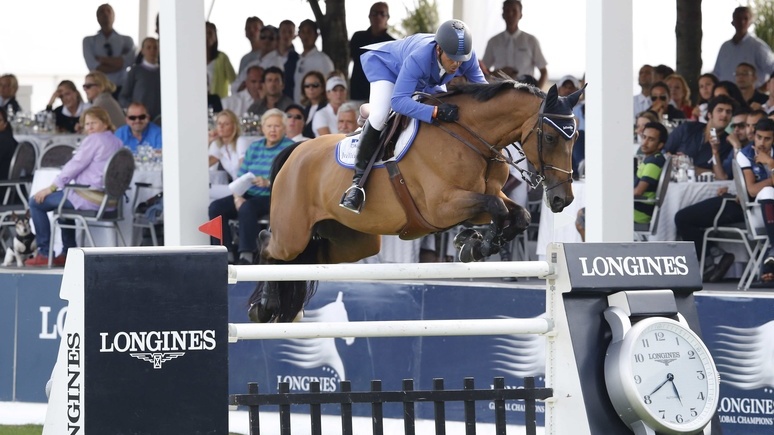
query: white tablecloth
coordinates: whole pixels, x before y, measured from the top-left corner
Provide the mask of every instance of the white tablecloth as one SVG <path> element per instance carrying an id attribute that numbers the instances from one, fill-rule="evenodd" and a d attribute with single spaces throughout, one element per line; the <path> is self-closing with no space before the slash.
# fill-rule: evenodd
<path id="1" fill-rule="evenodd" d="M 132 238 L 132 225 L 133 217 L 132 206 L 136 192 L 135 182 L 148 183 L 155 187 L 141 190 L 142 196 L 137 200 L 141 202 L 161 192 L 162 180 L 162 170 L 151 170 L 137 169 L 134 173 L 130 189 L 127 193 L 128 202 L 123 203 L 123 220 L 119 222 L 119 228 L 127 244 L 131 244 Z M 33 194 L 46 187 L 51 185 L 56 176 L 62 171 L 58 168 L 41 168 L 36 171 L 32 183 L 31 193 Z M 111 230 L 99 228 L 93 228 L 92 233 L 97 246 L 117 246 L 118 242 L 115 237 L 115 233 Z M 55 253 L 59 253 L 62 247 L 60 234 L 54 234 L 54 247 Z M 53 212 L 49 212 L 49 219 L 53 219 Z"/>
<path id="2" fill-rule="evenodd" d="M 674 222 L 674 216 L 681 209 L 717 195 L 718 190 L 722 187 L 728 188 L 730 193 L 736 193 L 735 185 L 733 181 L 715 181 L 713 182 L 672 182 L 670 183 L 660 211 L 657 233 L 651 240 L 656 241 L 672 241 L 677 240 L 676 228 Z"/>

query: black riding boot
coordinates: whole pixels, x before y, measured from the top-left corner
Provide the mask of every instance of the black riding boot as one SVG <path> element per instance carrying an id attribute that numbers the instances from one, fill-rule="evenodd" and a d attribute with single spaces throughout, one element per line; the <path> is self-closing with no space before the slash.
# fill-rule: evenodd
<path id="1" fill-rule="evenodd" d="M 365 201 L 365 192 L 358 185 L 373 155 L 377 150 L 381 132 L 372 127 L 367 120 L 360 135 L 357 157 L 356 155 L 355 172 L 353 178 L 353 185 L 346 190 L 339 205 L 344 208 L 358 214 L 360 213 Z"/>

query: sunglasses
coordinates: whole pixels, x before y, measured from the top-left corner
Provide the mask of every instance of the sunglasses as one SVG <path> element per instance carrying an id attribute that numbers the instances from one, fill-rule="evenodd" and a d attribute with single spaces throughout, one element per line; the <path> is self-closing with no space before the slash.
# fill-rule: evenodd
<path id="1" fill-rule="evenodd" d="M 138 120 L 143 121 L 147 119 L 147 115 L 143 114 L 141 115 L 128 115 L 127 117 L 130 121 L 134 121 Z"/>
<path id="2" fill-rule="evenodd" d="M 735 129 L 738 128 L 746 128 L 746 123 L 742 122 L 738 123 L 733 123 L 731 124 L 731 128 Z"/>
<path id="3" fill-rule="evenodd" d="M 97 84 L 89 83 L 87 83 L 82 86 L 84 90 L 87 90 L 93 87 L 98 86 Z"/>
<path id="4" fill-rule="evenodd" d="M 304 84 L 304 88 L 318 88 L 322 85 L 319 83 L 307 83 L 309 84 Z"/>
<path id="5" fill-rule="evenodd" d="M 658 96 L 652 96 L 650 97 L 653 102 L 658 101 L 656 100 L 667 101 L 668 97 L 665 95 L 662 95 Z"/>
<path id="6" fill-rule="evenodd" d="M 113 57 L 113 51 L 112 46 L 108 43 L 106 42 L 103 46 L 104 50 L 105 49 L 107 56 L 108 57 Z"/>
<path id="7" fill-rule="evenodd" d="M 302 120 L 303 118 L 303 116 L 301 115 L 288 115 L 288 118 L 291 119 L 298 120 Z"/>

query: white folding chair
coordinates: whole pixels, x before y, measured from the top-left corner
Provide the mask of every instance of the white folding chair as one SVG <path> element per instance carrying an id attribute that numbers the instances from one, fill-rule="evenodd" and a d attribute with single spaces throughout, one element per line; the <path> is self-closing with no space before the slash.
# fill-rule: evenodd
<path id="1" fill-rule="evenodd" d="M 650 223 L 634 223 L 634 237 L 635 241 L 648 241 L 653 236 L 657 234 L 660 209 L 666 195 L 671 178 L 672 166 L 671 158 L 667 157 L 661 172 L 656 192 L 656 196 L 654 199 L 638 198 L 633 199 L 635 203 L 653 204 L 654 208 Z"/>

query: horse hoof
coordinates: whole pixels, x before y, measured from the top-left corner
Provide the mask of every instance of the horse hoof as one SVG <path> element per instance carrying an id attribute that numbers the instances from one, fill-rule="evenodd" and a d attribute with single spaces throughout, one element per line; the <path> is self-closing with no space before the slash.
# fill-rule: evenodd
<path id="1" fill-rule="evenodd" d="M 474 240 L 470 243 L 467 243 L 460 249 L 459 254 L 459 261 L 465 263 L 472 262 L 482 261 L 485 257 L 481 251 L 481 242 L 478 240 Z"/>
<path id="2" fill-rule="evenodd" d="M 483 240 L 483 236 L 480 232 L 472 228 L 468 228 L 463 230 L 455 236 L 455 237 L 453 242 L 456 250 L 461 250 L 468 241 L 475 240 Z"/>
<path id="3" fill-rule="evenodd" d="M 274 316 L 274 311 L 266 308 L 263 304 L 259 302 L 251 306 L 248 311 L 248 316 L 251 322 L 258 323 L 269 323 Z"/>

